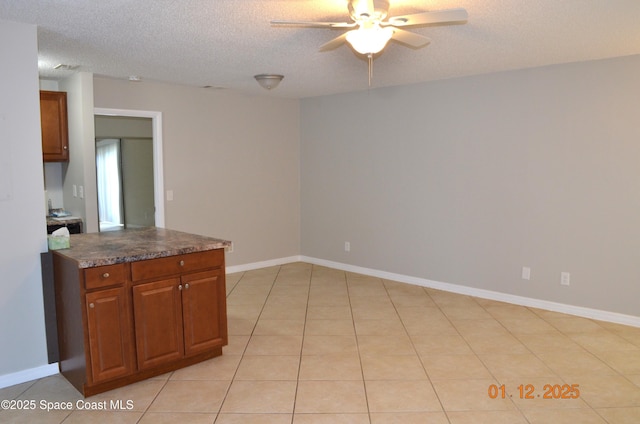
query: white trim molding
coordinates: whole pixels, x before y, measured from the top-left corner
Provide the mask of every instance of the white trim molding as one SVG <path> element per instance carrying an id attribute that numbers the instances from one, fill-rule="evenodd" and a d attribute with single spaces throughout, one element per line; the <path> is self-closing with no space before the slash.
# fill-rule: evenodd
<path id="1" fill-rule="evenodd" d="M 58 363 L 53 363 L 13 373 L 0 376 L 0 389 L 46 377 L 57 374 L 59 372 Z"/>
<path id="2" fill-rule="evenodd" d="M 226 267 L 226 273 L 228 274 L 253 270 L 263 268 L 282 265 L 290 263 L 298 262 L 302 261 L 301 256 L 290 256 L 292 257 L 287 257 L 257 262 L 242 265 L 230 266 Z"/>
<path id="3" fill-rule="evenodd" d="M 156 111 L 129 110 L 125 109 L 94 108 L 94 115 L 115 116 L 151 118 L 152 122 L 153 154 L 154 184 L 155 218 L 155 226 L 164 228 L 165 224 L 165 205 L 163 159 L 162 117 L 162 112 Z"/>

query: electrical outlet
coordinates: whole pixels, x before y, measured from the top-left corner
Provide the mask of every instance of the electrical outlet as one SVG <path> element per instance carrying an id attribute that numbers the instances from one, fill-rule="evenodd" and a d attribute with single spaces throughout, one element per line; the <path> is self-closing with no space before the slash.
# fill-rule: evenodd
<path id="1" fill-rule="evenodd" d="M 83 199 L 84 197 L 84 186 L 82 185 L 81 184 L 78 188 L 79 198 Z"/>
<path id="2" fill-rule="evenodd" d="M 569 286 L 570 284 L 570 273 L 568 272 L 561 272 L 561 279 L 560 284 L 565 286 Z"/>
<path id="3" fill-rule="evenodd" d="M 528 267 L 522 267 L 522 271 L 521 278 L 524 280 L 530 280 L 531 276 L 531 269 Z"/>
<path id="4" fill-rule="evenodd" d="M 226 247 L 226 252 L 229 253 L 233 253 L 234 249 L 234 244 L 235 243 L 231 242 L 230 246 Z"/>
<path id="5" fill-rule="evenodd" d="M 173 201 L 174 197 L 174 195 L 173 190 L 167 190 L 166 193 L 166 200 L 169 201 Z"/>
<path id="6" fill-rule="evenodd" d="M 350 242 L 346 241 L 345 240 L 344 247 L 345 252 L 350 252 Z"/>

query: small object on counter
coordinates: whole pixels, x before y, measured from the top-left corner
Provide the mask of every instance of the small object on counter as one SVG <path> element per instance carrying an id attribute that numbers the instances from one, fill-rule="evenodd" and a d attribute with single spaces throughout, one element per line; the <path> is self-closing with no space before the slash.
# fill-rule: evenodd
<path id="1" fill-rule="evenodd" d="M 53 209 L 50 216 L 55 217 L 64 217 L 71 216 L 71 213 L 62 209 Z"/>
<path id="2" fill-rule="evenodd" d="M 66 227 L 62 227 L 62 228 L 55 230 L 52 234 L 47 236 L 48 242 L 48 246 L 50 250 L 54 250 L 65 249 L 70 248 L 70 242 L 69 231 Z"/>

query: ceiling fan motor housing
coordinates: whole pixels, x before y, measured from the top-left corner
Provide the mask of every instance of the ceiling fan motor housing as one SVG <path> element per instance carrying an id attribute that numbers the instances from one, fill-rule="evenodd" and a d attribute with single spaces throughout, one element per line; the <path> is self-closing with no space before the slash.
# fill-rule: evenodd
<path id="1" fill-rule="evenodd" d="M 389 8 L 389 0 L 349 0 L 348 9 L 350 15 L 354 21 L 367 20 L 375 20 L 380 21 L 386 18 Z M 373 4 L 374 10 L 372 11 L 369 10 L 369 4 Z"/>

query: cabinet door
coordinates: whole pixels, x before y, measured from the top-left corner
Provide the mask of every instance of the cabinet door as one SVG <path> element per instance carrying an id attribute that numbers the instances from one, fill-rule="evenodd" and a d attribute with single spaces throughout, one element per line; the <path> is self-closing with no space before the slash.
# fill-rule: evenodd
<path id="1" fill-rule="evenodd" d="M 66 92 L 44 91 L 40 91 L 41 122 L 43 160 L 46 162 L 69 161 L 68 138 L 67 103 Z"/>
<path id="2" fill-rule="evenodd" d="M 226 305 L 226 298 L 223 269 L 190 274 L 182 276 L 183 288 L 182 295 L 183 303 L 184 338 L 186 355 L 194 354 L 215 347 L 220 347 L 227 344 Z"/>
<path id="3" fill-rule="evenodd" d="M 133 303 L 138 365 L 139 369 L 144 369 L 184 357 L 182 322 L 182 312 L 180 290 L 181 284 L 179 278 L 174 278 L 137 285 L 133 287 Z"/>
<path id="4" fill-rule="evenodd" d="M 131 374 L 134 370 L 134 358 L 132 336 L 132 325 L 125 288 L 121 287 L 89 293 L 85 295 L 88 327 L 91 372 L 94 383 Z"/>

